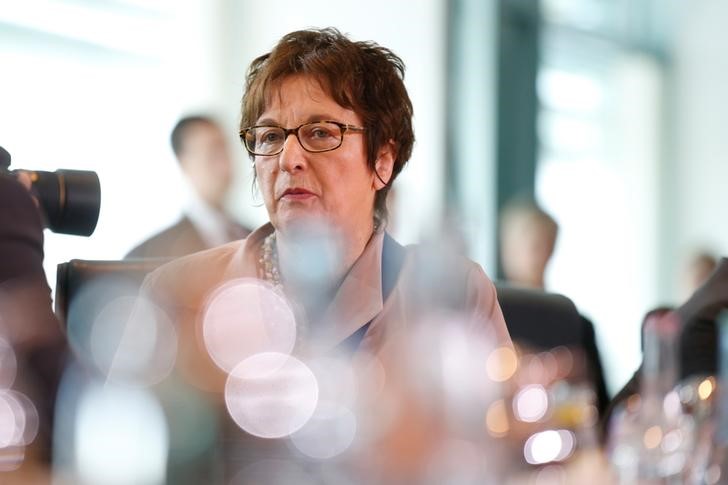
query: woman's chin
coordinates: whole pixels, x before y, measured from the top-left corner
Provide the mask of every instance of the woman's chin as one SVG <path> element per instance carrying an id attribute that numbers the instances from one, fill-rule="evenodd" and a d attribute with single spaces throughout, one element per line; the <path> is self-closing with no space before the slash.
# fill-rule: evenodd
<path id="1" fill-rule="evenodd" d="M 302 231 L 306 232 L 311 231 L 316 232 L 320 232 L 326 228 L 330 229 L 335 225 L 331 219 L 319 211 L 310 209 L 304 210 L 288 210 L 283 214 L 278 213 L 277 224 L 274 224 L 277 230 L 286 233 L 299 233 Z"/>

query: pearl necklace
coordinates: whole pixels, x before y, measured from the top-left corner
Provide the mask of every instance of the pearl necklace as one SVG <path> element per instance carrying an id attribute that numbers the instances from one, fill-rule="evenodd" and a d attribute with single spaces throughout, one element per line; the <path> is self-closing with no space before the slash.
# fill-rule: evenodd
<path id="1" fill-rule="evenodd" d="M 260 269 L 262 276 L 265 280 L 273 285 L 274 290 L 283 295 L 283 288 L 280 275 L 278 255 L 276 245 L 276 237 L 275 232 L 265 237 L 261 250 L 261 254 L 259 259 Z M 301 307 L 293 300 L 286 298 L 295 316 L 296 326 L 296 341 L 295 348 L 300 352 L 306 345 L 306 340 L 308 333 L 308 325 L 306 316 Z"/>
<path id="2" fill-rule="evenodd" d="M 272 284 L 276 288 L 281 288 L 282 284 L 279 267 L 278 255 L 276 241 L 276 233 L 274 232 L 265 238 L 261 249 L 261 254 L 258 261 L 260 270 L 264 279 Z M 379 229 L 380 224 L 375 219 L 373 233 L 376 233 Z"/>
<path id="3" fill-rule="evenodd" d="M 259 260 L 260 268 L 263 278 L 277 288 L 282 286 L 278 261 L 278 256 L 276 246 L 276 236 L 274 231 L 264 239 Z"/>

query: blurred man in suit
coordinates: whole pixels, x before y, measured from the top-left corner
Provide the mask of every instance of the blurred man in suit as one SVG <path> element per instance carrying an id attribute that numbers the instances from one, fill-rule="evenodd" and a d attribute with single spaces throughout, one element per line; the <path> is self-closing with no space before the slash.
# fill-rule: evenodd
<path id="1" fill-rule="evenodd" d="M 719 262 L 715 255 L 707 249 L 697 249 L 689 254 L 683 266 L 680 276 L 682 299 L 684 301 L 691 297 L 703 284 L 714 271 L 717 267 Z"/>
<path id="2" fill-rule="evenodd" d="M 682 325 L 679 340 L 679 382 L 685 382 L 697 376 L 699 383 L 705 376 L 718 374 L 720 370 L 720 352 L 718 319 L 721 313 L 728 310 L 728 257 L 715 258 L 715 268 L 698 289 L 679 308 L 661 307 L 650 311 L 643 319 L 643 331 L 645 322 L 652 317 L 660 318 L 673 311 Z M 640 392 L 642 375 L 642 364 L 631 378 L 612 400 L 602 424 L 605 431 L 609 431 L 610 420 L 616 409 L 623 405 L 629 397 Z"/>
<path id="3" fill-rule="evenodd" d="M 226 213 L 224 207 L 225 197 L 232 180 L 233 170 L 232 162 L 223 131 L 213 119 L 203 116 L 188 116 L 180 120 L 173 129 L 171 136 L 172 149 L 190 186 L 191 197 L 182 217 L 177 223 L 153 236 L 130 251 L 126 258 L 177 257 L 223 244 L 246 236 L 250 232 L 232 220 Z"/>
<path id="4" fill-rule="evenodd" d="M 501 216 L 500 237 L 501 262 L 506 282 L 515 286 L 545 290 L 544 278 L 546 269 L 555 249 L 558 233 L 558 223 L 532 200 L 519 200 L 510 201 L 503 210 Z M 580 336 L 580 348 L 587 362 L 589 375 L 596 394 L 596 405 L 601 416 L 606 410 L 609 400 L 603 370 L 595 336 L 594 327 L 591 321 L 581 315 L 579 328 L 574 329 Z M 518 335 L 511 334 L 514 342 L 518 343 Z"/>

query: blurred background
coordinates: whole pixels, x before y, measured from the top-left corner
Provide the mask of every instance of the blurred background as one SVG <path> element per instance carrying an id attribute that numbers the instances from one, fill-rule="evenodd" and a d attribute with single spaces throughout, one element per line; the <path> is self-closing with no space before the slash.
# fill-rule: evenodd
<path id="1" fill-rule="evenodd" d="M 412 243 L 446 229 L 461 235 L 468 252 L 495 279 L 502 276 L 498 254 L 498 214 L 512 197 L 533 197 L 559 224 L 559 239 L 546 275 L 546 288 L 569 296 L 594 323 L 610 391 L 620 388 L 640 362 L 639 327 L 644 312 L 660 304 L 679 304 L 685 297 L 681 280 L 687 260 L 697 249 L 726 254 L 728 230 L 724 217 L 728 204 L 725 126 L 728 120 L 728 59 L 723 53 L 728 4 L 722 0 L 683 1 L 669 0 L 414 0 L 322 1 L 266 0 L 24 0 L 4 2 L 0 8 L 0 142 L 13 156 L 13 168 L 49 170 L 67 168 L 97 171 L 102 182 L 102 208 L 97 230 L 89 239 L 46 232 L 46 271 L 53 287 L 56 264 L 71 259 L 121 259 L 136 243 L 178 219 L 187 189 L 169 145 L 169 132 L 181 115 L 209 112 L 224 123 L 236 161 L 236 176 L 227 208 L 244 224 L 252 228 L 267 220 L 260 199 L 253 193 L 251 165 L 237 139 L 238 114 L 245 70 L 252 59 L 269 50 L 284 33 L 301 28 L 335 26 L 356 40 L 373 40 L 394 50 L 407 64 L 406 82 L 415 108 L 416 146 L 410 163 L 398 181 L 392 230 L 401 243 Z"/>

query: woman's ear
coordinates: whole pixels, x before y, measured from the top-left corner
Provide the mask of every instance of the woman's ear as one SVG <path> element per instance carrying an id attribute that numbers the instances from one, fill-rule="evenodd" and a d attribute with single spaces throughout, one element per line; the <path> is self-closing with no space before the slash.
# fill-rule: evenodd
<path id="1" fill-rule="evenodd" d="M 374 168 L 375 172 L 375 176 L 373 182 L 374 189 L 377 191 L 382 189 L 391 181 L 396 153 L 396 145 L 394 141 L 390 139 L 379 150 Z"/>

